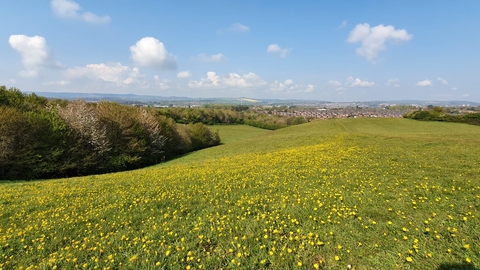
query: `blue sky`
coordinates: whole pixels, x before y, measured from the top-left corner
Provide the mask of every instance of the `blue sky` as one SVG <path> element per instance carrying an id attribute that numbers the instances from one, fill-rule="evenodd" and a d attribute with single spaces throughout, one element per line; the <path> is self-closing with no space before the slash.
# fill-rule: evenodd
<path id="1" fill-rule="evenodd" d="M 207 97 L 239 97 L 347 101 L 390 100 L 459 100 L 480 102 L 480 1 L 239 1 L 166 1 L 14 0 L 1 0 L 0 5 L 0 85 L 14 86 L 24 91 L 59 92 L 111 93 L 168 96 Z"/>

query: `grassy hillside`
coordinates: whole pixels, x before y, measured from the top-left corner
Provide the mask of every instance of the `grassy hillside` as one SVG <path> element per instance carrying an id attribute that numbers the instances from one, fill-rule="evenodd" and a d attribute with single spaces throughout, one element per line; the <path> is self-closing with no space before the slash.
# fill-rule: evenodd
<path id="1" fill-rule="evenodd" d="M 202 150 L 163 164 L 136 171 L 61 180 L 0 184 L 0 268 L 91 268 L 97 267 L 136 269 L 233 269 L 346 269 L 349 264 L 358 269 L 472 269 L 480 263 L 480 210 L 480 128 L 476 126 L 397 119 L 346 119 L 315 122 L 274 131 L 245 136 L 232 134 L 224 145 Z"/>

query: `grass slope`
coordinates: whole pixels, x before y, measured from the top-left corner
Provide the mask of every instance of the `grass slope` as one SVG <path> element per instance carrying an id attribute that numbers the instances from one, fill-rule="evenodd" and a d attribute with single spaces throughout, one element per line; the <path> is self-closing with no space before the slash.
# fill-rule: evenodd
<path id="1" fill-rule="evenodd" d="M 251 136 L 238 137 L 223 145 L 196 152 L 176 160 L 141 170 L 73 179 L 2 184 L 0 194 L 0 268 L 72 268 L 179 269 L 261 269 L 345 269 L 349 264 L 358 269 L 474 269 L 480 262 L 480 221 L 480 131 L 479 127 L 459 124 L 421 122 L 404 119 L 345 119 L 315 122 Z"/>

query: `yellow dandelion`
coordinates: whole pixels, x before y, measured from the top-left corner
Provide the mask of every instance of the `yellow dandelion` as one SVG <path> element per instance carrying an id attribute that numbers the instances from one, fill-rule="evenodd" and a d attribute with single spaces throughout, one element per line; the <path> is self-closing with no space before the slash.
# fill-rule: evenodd
<path id="1" fill-rule="evenodd" d="M 131 262 L 135 261 L 138 257 L 138 255 L 135 255 L 133 256 L 127 261 Z"/>

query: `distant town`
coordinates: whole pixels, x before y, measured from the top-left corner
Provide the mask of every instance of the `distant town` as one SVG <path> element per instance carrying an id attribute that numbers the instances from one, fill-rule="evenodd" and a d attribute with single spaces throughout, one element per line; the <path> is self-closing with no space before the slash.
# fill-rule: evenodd
<path id="1" fill-rule="evenodd" d="M 57 99 L 76 100 L 80 99 L 90 102 L 98 102 L 106 100 L 139 107 L 178 108 L 205 108 L 212 104 L 247 106 L 258 113 L 262 113 L 270 115 L 303 117 L 308 120 L 319 119 L 342 118 L 363 118 L 368 117 L 377 118 L 398 118 L 410 111 L 428 107 L 436 106 L 448 108 L 448 112 L 454 114 L 472 113 L 480 111 L 480 103 L 465 101 L 420 101 L 416 100 L 384 101 L 340 102 L 334 102 L 311 100 L 292 100 L 270 99 L 236 98 L 202 98 L 149 96 L 128 94 L 73 93 L 38 92 L 37 95 L 53 99 Z"/>

